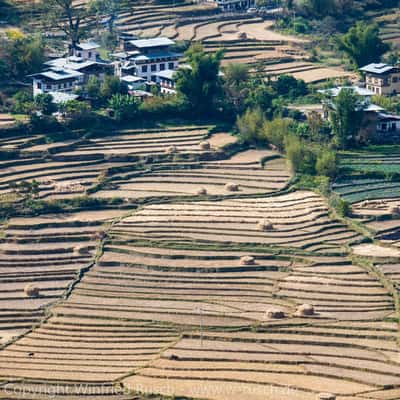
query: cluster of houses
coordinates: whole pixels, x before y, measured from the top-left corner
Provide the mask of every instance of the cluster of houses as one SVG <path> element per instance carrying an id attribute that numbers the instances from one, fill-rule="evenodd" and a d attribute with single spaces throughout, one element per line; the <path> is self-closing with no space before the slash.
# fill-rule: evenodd
<path id="1" fill-rule="evenodd" d="M 61 103 L 78 98 L 77 89 L 83 88 L 92 76 L 96 77 L 101 83 L 107 75 L 114 75 L 127 84 L 130 94 L 142 99 L 151 95 L 151 87 L 157 85 L 161 93 L 166 94 L 175 93 L 176 82 L 175 77 L 177 69 L 186 67 L 179 63 L 182 54 L 173 50 L 175 42 L 169 38 L 163 37 L 147 39 L 139 39 L 128 34 L 121 34 L 119 50 L 110 55 L 112 61 L 105 61 L 100 57 L 98 44 L 90 41 L 77 44 L 69 56 L 50 60 L 46 64 L 45 70 L 31 76 L 33 83 L 33 94 L 48 93 L 53 96 L 54 102 Z M 396 133 L 400 135 L 400 116 L 389 114 L 380 106 L 373 104 L 372 99 L 374 95 L 391 96 L 400 95 L 400 67 L 381 63 L 374 63 L 365 66 L 360 69 L 364 77 L 364 82 L 359 86 L 349 87 L 364 99 L 364 112 L 367 130 L 374 130 L 380 134 Z M 330 98 L 336 97 L 343 87 L 321 91 Z M 325 119 L 333 102 L 325 101 L 323 105 L 323 112 Z"/>
<path id="2" fill-rule="evenodd" d="M 53 59 L 45 63 L 45 70 L 31 76 L 33 83 L 33 96 L 43 93 L 48 93 L 52 95 L 55 102 L 59 103 L 78 98 L 76 91 L 84 87 L 92 76 L 96 77 L 101 83 L 109 75 L 115 75 L 128 85 L 130 94 L 141 97 L 150 96 L 149 88 L 154 85 L 158 85 L 163 93 L 173 93 L 175 85 L 173 76 L 179 65 L 181 54 L 170 49 L 175 45 L 174 41 L 164 37 L 149 39 L 139 39 L 125 35 L 121 35 L 120 44 L 120 51 L 111 54 L 112 61 L 108 62 L 101 59 L 98 44 L 90 41 L 78 44 L 72 50 L 72 54 L 66 57 Z"/>

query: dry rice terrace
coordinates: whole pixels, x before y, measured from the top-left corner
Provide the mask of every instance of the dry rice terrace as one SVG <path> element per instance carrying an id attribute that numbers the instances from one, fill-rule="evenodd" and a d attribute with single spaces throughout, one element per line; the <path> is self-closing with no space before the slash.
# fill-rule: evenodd
<path id="1" fill-rule="evenodd" d="M 40 182 L 37 198 L 54 199 L 73 198 L 83 194 L 93 197 L 124 197 L 119 207 L 111 205 L 98 210 L 13 218 L 3 223 L 0 245 L 0 399 L 41 399 L 48 390 L 58 399 L 121 400 L 138 398 L 137 392 L 198 399 L 314 400 L 319 392 L 334 392 L 339 400 L 397 400 L 400 395 L 400 362 L 395 285 L 399 280 L 400 257 L 392 257 L 389 264 L 380 260 L 353 259 L 348 246 L 363 243 L 364 237 L 330 215 L 325 199 L 309 191 L 290 191 L 291 174 L 280 155 L 268 150 L 243 149 L 235 137 L 223 132 L 210 133 L 210 126 L 176 126 L 150 129 L 124 129 L 100 138 L 86 138 L 49 144 L 40 135 L 8 138 L 0 143 L 2 149 L 12 151 L 15 157 L 1 163 L 0 186 L 3 197 L 24 195 L 15 191 L 15 184 L 23 180 Z M 33 297 L 24 291 L 28 283 L 38 288 L 39 294 Z"/>
<path id="2" fill-rule="evenodd" d="M 222 46 L 225 50 L 224 65 L 234 62 L 245 63 L 263 69 L 266 76 L 274 77 L 280 74 L 291 74 L 308 82 L 316 82 L 332 78 L 341 78 L 350 75 L 346 72 L 338 69 L 326 68 L 308 61 L 308 54 L 302 49 L 303 39 L 283 35 L 272 30 L 273 22 L 252 15 L 224 14 L 219 14 L 209 5 L 187 5 L 172 7 L 157 6 L 148 3 L 141 5 L 135 6 L 120 15 L 117 22 L 118 29 L 144 37 L 166 36 L 176 40 L 199 41 L 203 43 L 207 51 L 214 51 Z"/>

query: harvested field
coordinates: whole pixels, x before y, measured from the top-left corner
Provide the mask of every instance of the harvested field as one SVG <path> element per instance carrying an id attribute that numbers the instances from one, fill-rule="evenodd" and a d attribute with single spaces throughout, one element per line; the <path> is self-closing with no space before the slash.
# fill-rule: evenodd
<path id="1" fill-rule="evenodd" d="M 51 176 L 62 180 L 86 173 L 92 197 L 128 197 L 119 209 L 107 208 L 91 211 L 12 218 L 3 226 L 0 244 L 0 338 L 3 346 L 0 350 L 0 397 L 15 400 L 19 395 L 9 395 L 3 387 L 26 390 L 30 399 L 42 400 L 33 387 L 67 385 L 69 394 L 53 391 L 55 399 L 134 400 L 140 395 L 115 392 L 111 388 L 215 400 L 262 400 L 314 400 L 319 393 L 328 391 L 338 395 L 337 400 L 395 399 L 400 382 L 400 354 L 397 342 L 398 329 L 393 293 L 383 277 L 397 284 L 400 274 L 395 260 L 379 259 L 380 276 L 352 260 L 349 245 L 358 250 L 363 236 L 331 217 L 325 200 L 314 192 L 286 190 L 291 176 L 283 159 L 275 152 L 264 150 L 242 150 L 235 137 L 222 132 L 209 136 L 209 127 L 200 126 L 126 130 L 88 139 L 48 146 L 37 139 L 27 142 L 16 139 L 24 155 L 18 160 L 0 162 L 0 183 L 6 193 L 17 182 Z M 89 386 L 94 394 L 78 393 L 75 384 Z M 388 221 L 385 230 L 397 229 L 394 219 Z M 312 311 L 299 314 L 299 309 Z M 41 188 L 39 196 L 46 198 Z"/>
<path id="2" fill-rule="evenodd" d="M 16 218 L 9 220 L 0 243 L 0 336 L 5 340 L 9 340 L 38 323 L 44 316 L 46 308 L 64 295 L 69 286 L 76 280 L 80 271 L 92 263 L 97 245 L 96 233 L 104 229 L 102 225 L 108 219 L 115 218 L 120 213 L 116 211 L 103 216 L 95 212 L 60 215 L 50 215 L 45 218 Z M 39 290 L 39 295 L 32 298 L 25 296 L 24 289 L 28 284 L 34 284 Z M 82 250 L 77 251 L 78 247 Z"/>
<path id="3" fill-rule="evenodd" d="M 146 207 L 133 216 L 126 219 L 119 224 L 116 232 L 124 237 L 135 238 L 147 237 L 151 239 L 164 241 L 188 239 L 207 242 L 244 243 L 253 243 L 275 246 L 293 247 L 306 249 L 310 248 L 319 251 L 335 250 L 342 245 L 356 240 L 360 237 L 339 223 L 329 220 L 326 207 L 322 199 L 312 193 L 302 192 L 279 196 L 280 197 L 234 200 L 226 200 L 219 202 L 202 202 L 194 204 L 156 205 Z M 260 219 L 269 219 L 273 225 L 273 230 L 266 232 L 261 231 L 256 227 Z M 171 223 L 175 229 L 171 230 Z"/>
<path id="4" fill-rule="evenodd" d="M 276 154 L 269 151 L 258 151 L 250 150 L 236 155 L 229 159 L 220 161 L 189 163 L 153 164 L 151 172 L 144 172 L 141 176 L 118 179 L 118 177 L 113 178 L 113 190 L 95 192 L 95 197 L 112 197 L 117 194 L 126 198 L 136 198 L 164 196 L 196 195 L 200 189 L 205 189 L 205 195 L 225 196 L 230 194 L 225 187 L 228 181 L 235 182 L 239 187 L 239 193 L 244 194 L 267 193 L 283 189 L 287 183 L 290 176 L 287 170 L 285 161 Z M 210 145 L 214 146 L 216 141 L 210 140 Z M 261 160 L 267 160 L 262 167 Z"/>

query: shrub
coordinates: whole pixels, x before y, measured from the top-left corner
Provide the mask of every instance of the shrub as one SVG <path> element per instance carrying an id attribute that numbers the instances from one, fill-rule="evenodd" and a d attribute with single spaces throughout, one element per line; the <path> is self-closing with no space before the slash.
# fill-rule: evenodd
<path id="1" fill-rule="evenodd" d="M 271 121 L 265 121 L 263 128 L 263 135 L 267 142 L 271 143 L 276 146 L 279 151 L 284 151 L 285 145 L 285 138 L 289 135 L 291 126 L 291 120 L 281 118 L 277 118 Z"/>
<path id="2" fill-rule="evenodd" d="M 340 216 L 344 217 L 349 215 L 351 211 L 351 208 L 350 203 L 342 199 L 337 195 L 333 195 L 330 200 L 330 206 L 335 209 Z"/>
<path id="3" fill-rule="evenodd" d="M 237 122 L 236 124 L 239 131 L 240 135 L 245 142 L 250 143 L 256 143 L 262 141 L 262 134 L 265 121 L 263 114 L 260 108 L 252 110 L 248 109 L 243 116 L 237 118 Z"/>
<path id="4" fill-rule="evenodd" d="M 285 142 L 285 146 L 287 157 L 294 172 L 307 174 L 314 175 L 316 171 L 315 169 L 316 163 L 316 155 L 313 150 L 310 146 L 310 144 L 304 141 L 293 135 L 291 135 L 286 138 Z"/>
<path id="5" fill-rule="evenodd" d="M 316 171 L 318 175 L 326 176 L 330 178 L 334 178 L 336 176 L 338 167 L 336 152 L 328 150 L 323 150 L 319 152 L 316 163 Z"/>
<path id="6" fill-rule="evenodd" d="M 111 98 L 108 103 L 109 107 L 113 110 L 115 119 L 118 121 L 128 121 L 134 119 L 138 111 L 138 104 L 135 98 L 127 94 L 127 95 L 118 94 L 114 94 Z"/>

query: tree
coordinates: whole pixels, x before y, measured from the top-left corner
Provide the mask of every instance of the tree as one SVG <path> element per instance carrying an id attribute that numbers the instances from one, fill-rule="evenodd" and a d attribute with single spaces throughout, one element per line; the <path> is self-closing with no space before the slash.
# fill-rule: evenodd
<path id="1" fill-rule="evenodd" d="M 337 156 L 335 152 L 330 150 L 321 150 L 317 157 L 316 166 L 316 171 L 318 175 L 326 176 L 330 178 L 334 178 L 337 173 Z"/>
<path id="2" fill-rule="evenodd" d="M 51 115 L 55 112 L 57 111 L 57 107 L 53 102 L 53 98 L 51 94 L 45 93 L 41 93 L 43 94 L 38 94 L 34 99 L 34 103 L 38 111 L 42 113 L 44 115 Z"/>
<path id="3" fill-rule="evenodd" d="M 243 64 L 229 64 L 224 71 L 224 75 L 225 105 L 231 105 L 236 115 L 237 114 L 241 114 L 245 109 L 245 102 L 249 91 L 247 85 L 249 78 L 249 69 L 247 65 Z"/>
<path id="4" fill-rule="evenodd" d="M 285 140 L 285 149 L 287 157 L 294 172 L 312 175 L 315 175 L 316 154 L 307 142 L 293 135 L 288 135 Z"/>
<path id="5" fill-rule="evenodd" d="M 4 76 L 15 79 L 22 79 L 26 77 L 26 75 L 37 72 L 41 69 L 45 58 L 45 44 L 41 36 L 37 35 L 24 35 L 21 31 L 14 29 L 6 31 L 6 37 L 0 44 L 0 53 L 2 60 Z"/>
<path id="6" fill-rule="evenodd" d="M 291 126 L 292 121 L 289 119 L 277 118 L 270 121 L 265 121 L 263 128 L 263 135 L 269 143 L 273 144 L 280 152 L 284 151 L 285 145 L 285 138 L 290 134 Z"/>
<path id="7" fill-rule="evenodd" d="M 274 82 L 273 86 L 278 95 L 282 96 L 286 96 L 294 99 L 295 98 L 306 95 L 308 92 L 307 84 L 302 80 L 298 80 L 290 75 L 280 75 L 276 81 Z"/>
<path id="8" fill-rule="evenodd" d="M 110 75 L 105 77 L 104 81 L 101 86 L 100 92 L 101 96 L 103 99 L 107 99 L 111 98 L 114 94 L 126 94 L 128 93 L 128 89 L 126 84 L 119 79 L 119 77 Z"/>
<path id="9" fill-rule="evenodd" d="M 221 93 L 222 89 L 221 81 L 219 76 L 220 66 L 224 51 L 220 50 L 214 53 L 205 53 L 202 44 L 196 43 L 190 47 L 185 54 L 190 68 L 181 68 L 176 72 L 177 82 L 176 86 L 179 94 L 183 96 L 191 110 L 198 115 L 209 115 L 215 108 L 218 99 Z"/>
<path id="10" fill-rule="evenodd" d="M 262 133 L 265 120 L 262 112 L 260 109 L 256 109 L 252 110 L 248 109 L 243 116 L 237 118 L 237 127 L 239 131 L 240 135 L 245 142 L 250 143 L 257 143 L 260 139 L 262 137 Z"/>
<path id="11" fill-rule="evenodd" d="M 59 109 L 63 115 L 67 123 L 74 127 L 82 127 L 82 125 L 89 123 L 92 119 L 93 115 L 92 110 L 89 104 L 85 102 L 76 100 L 71 100 L 64 103 L 60 104 Z"/>
<path id="12" fill-rule="evenodd" d="M 135 98 L 129 95 L 115 94 L 110 99 L 108 103 L 109 107 L 114 111 L 114 116 L 117 121 L 132 120 L 136 116 L 138 109 L 138 104 Z"/>
<path id="13" fill-rule="evenodd" d="M 87 9 L 83 6 L 75 6 L 73 0 L 43 0 L 43 6 L 45 10 L 45 24 L 52 28 L 56 28 L 64 32 L 68 39 L 70 44 L 70 53 L 79 42 L 83 32 L 82 24 L 88 15 Z"/>
<path id="14" fill-rule="evenodd" d="M 332 106 L 332 110 L 330 114 L 330 120 L 337 145 L 341 148 L 345 149 L 355 143 L 356 137 L 359 132 L 361 126 L 363 111 L 363 104 L 360 98 L 350 89 L 342 89 L 334 100 Z"/>
<path id="15" fill-rule="evenodd" d="M 379 27 L 375 24 L 369 25 L 364 22 L 358 22 L 355 26 L 351 27 L 347 33 L 341 36 L 336 37 L 335 41 L 338 49 L 344 52 L 354 67 L 359 68 L 370 63 L 379 61 L 383 54 L 387 52 L 390 48 L 388 44 L 383 42 L 379 36 Z"/>
<path id="16" fill-rule="evenodd" d="M 308 12 L 310 14 L 317 17 L 331 14 L 334 10 L 336 5 L 334 1 L 335 0 L 305 0 L 304 5 L 305 8 Z"/>
<path id="17" fill-rule="evenodd" d="M 249 66 L 245 64 L 232 63 L 227 65 L 224 71 L 224 76 L 226 83 L 230 86 L 239 87 L 247 83 L 249 79 Z"/>
<path id="18" fill-rule="evenodd" d="M 121 1 L 115 0 L 90 0 L 88 7 L 89 13 L 95 14 L 98 24 L 101 18 L 105 18 L 108 27 L 109 33 L 114 33 L 114 24 L 119 12 L 121 8 Z"/>
<path id="19" fill-rule="evenodd" d="M 94 103 L 98 102 L 100 100 L 101 94 L 101 84 L 99 79 L 95 76 L 91 76 L 88 81 L 84 89 L 89 99 Z"/>

